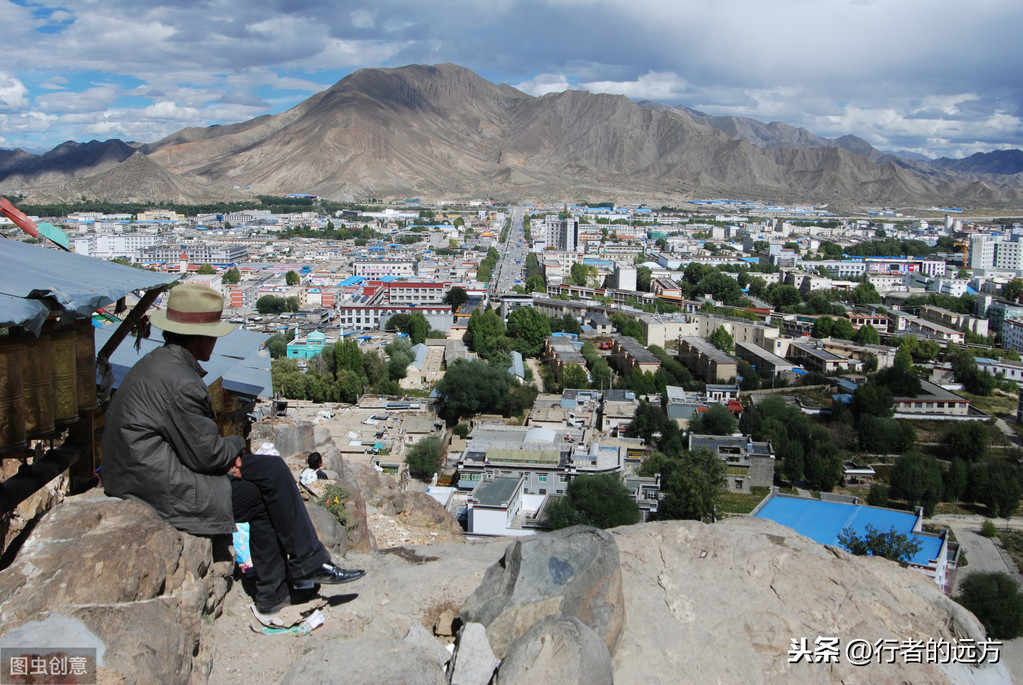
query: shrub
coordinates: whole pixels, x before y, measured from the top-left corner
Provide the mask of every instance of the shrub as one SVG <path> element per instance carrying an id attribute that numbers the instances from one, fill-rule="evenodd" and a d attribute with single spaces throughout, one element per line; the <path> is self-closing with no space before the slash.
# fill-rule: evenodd
<path id="1" fill-rule="evenodd" d="M 411 447 L 406 455 L 406 460 L 411 476 L 421 480 L 429 480 L 434 473 L 439 473 L 444 460 L 444 450 L 439 437 L 431 436 L 421 440 Z"/>
<path id="2" fill-rule="evenodd" d="M 961 589 L 957 601 L 972 612 L 981 621 L 988 633 L 989 638 L 999 640 L 1011 640 L 1023 634 L 1023 597 L 1014 578 L 1005 572 L 973 572 L 961 582 Z"/>
<path id="3" fill-rule="evenodd" d="M 346 508 L 345 503 L 350 496 L 350 493 L 340 485 L 332 484 L 326 486 L 324 493 L 316 502 L 322 506 L 335 516 L 341 524 L 347 527 L 350 516 Z"/>
<path id="4" fill-rule="evenodd" d="M 994 538 L 997 534 L 997 530 L 996 526 L 993 521 L 986 519 L 983 523 L 980 530 L 980 534 L 984 537 L 989 538 Z"/>

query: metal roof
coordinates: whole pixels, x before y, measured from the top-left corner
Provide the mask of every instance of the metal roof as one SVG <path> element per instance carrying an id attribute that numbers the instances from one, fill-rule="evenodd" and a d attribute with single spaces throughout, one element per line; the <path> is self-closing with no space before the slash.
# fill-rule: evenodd
<path id="1" fill-rule="evenodd" d="M 109 305 L 134 290 L 147 290 L 169 284 L 177 279 L 178 275 L 144 270 L 124 265 L 8 239 L 0 239 L 0 326 L 24 326 L 37 336 L 48 314 L 48 308 L 41 300 L 51 295 L 65 311 L 76 313 L 82 317 L 90 316 L 97 308 Z"/>
<path id="2" fill-rule="evenodd" d="M 208 372 L 203 381 L 209 385 L 222 377 L 224 389 L 246 396 L 269 398 L 273 396 L 271 380 L 271 360 L 267 351 L 260 347 L 269 335 L 237 328 L 226 336 L 219 338 L 210 361 L 199 363 Z M 110 361 L 114 377 L 114 389 L 118 387 L 128 372 L 144 355 L 162 345 L 161 332 L 153 328 L 151 338 L 143 339 L 140 350 L 136 351 L 131 337 L 119 346 L 112 355 Z M 99 349 L 115 331 L 116 326 L 108 325 L 96 330 L 96 345 Z"/>

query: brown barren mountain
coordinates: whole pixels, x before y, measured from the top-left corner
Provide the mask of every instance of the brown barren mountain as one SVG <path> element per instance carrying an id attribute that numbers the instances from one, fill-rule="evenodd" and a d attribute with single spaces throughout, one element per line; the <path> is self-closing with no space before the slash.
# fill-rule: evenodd
<path id="1" fill-rule="evenodd" d="M 457 65 L 443 65 L 361 70 L 284 113 L 228 126 L 184 130 L 141 149 L 153 165 L 145 169 L 134 157 L 121 164 L 131 166 L 129 175 L 117 168 L 49 190 L 47 195 L 198 202 L 215 198 L 238 199 L 241 187 L 253 194 L 313 193 L 329 199 L 491 197 L 512 200 L 644 199 L 658 201 L 719 197 L 825 204 L 851 203 L 901 205 L 953 203 L 973 207 L 1017 205 L 1023 201 L 1023 180 L 1017 175 L 964 174 L 901 161 L 850 137 L 851 142 L 827 141 L 788 126 L 704 117 L 688 109 L 636 104 L 622 96 L 569 91 L 534 98 L 507 85 L 496 85 Z M 21 184 L 31 188 L 31 179 L 22 175 Z"/>

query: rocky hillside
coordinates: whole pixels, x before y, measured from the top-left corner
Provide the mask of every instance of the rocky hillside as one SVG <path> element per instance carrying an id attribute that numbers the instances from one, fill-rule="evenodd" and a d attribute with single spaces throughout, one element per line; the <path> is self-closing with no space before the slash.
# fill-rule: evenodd
<path id="1" fill-rule="evenodd" d="M 811 542 L 770 521 L 737 518 L 710 526 L 696 522 L 661 522 L 604 531 L 580 528 L 514 541 L 419 544 L 381 551 L 347 552 L 345 563 L 369 571 L 360 582 L 321 591 L 329 600 L 324 624 L 305 637 L 254 633 L 248 599 L 239 583 L 227 586 L 225 562 L 214 562 L 209 542 L 181 534 L 153 519 L 146 508 L 129 502 L 80 497 L 59 506 L 42 521 L 10 568 L 0 573 L 0 645 L 29 645 L 55 633 L 103 651 L 100 682 L 215 683 L 261 682 L 348 683 L 488 683 L 496 671 L 497 683 L 622 683 L 733 682 L 1010 683 L 1005 665 L 877 663 L 853 665 L 843 649 L 849 641 L 982 640 L 984 632 L 974 618 L 923 576 L 883 559 L 859 557 Z M 818 636 L 841 640 L 837 661 L 789 663 L 793 642 L 805 637 L 812 651 Z"/>
<path id="2" fill-rule="evenodd" d="M 447 65 L 360 70 L 287 112 L 234 125 L 185 130 L 141 148 L 148 159 L 177 178 L 174 184 L 153 181 L 157 169 L 134 169 L 132 174 L 112 177 L 116 170 L 92 159 L 54 171 L 41 159 L 12 154 L 0 159 L 0 186 L 31 189 L 30 203 L 45 189 L 46 197 L 124 199 L 166 191 L 168 201 L 181 197 L 234 199 L 243 187 L 254 193 L 308 192 L 332 199 L 494 197 L 501 199 L 630 199 L 665 200 L 718 196 L 818 203 L 852 202 L 893 205 L 952 203 L 966 207 L 1015 205 L 1023 200 L 1023 180 L 1014 175 L 982 172 L 979 168 L 935 168 L 880 153 L 852 135 L 830 141 L 781 123 L 763 124 L 750 119 L 706 116 L 692 110 L 631 102 L 626 97 L 574 91 L 532 97 L 510 87 L 496 85 L 461 67 Z M 125 152 L 123 142 L 107 141 L 113 159 Z"/>

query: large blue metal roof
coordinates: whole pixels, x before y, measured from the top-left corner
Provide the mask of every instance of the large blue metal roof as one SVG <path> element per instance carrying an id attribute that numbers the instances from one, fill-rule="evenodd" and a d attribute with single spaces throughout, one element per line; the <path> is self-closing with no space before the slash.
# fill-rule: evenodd
<path id="1" fill-rule="evenodd" d="M 65 310 L 86 318 L 100 307 L 105 307 L 136 290 L 147 290 L 169 284 L 178 279 L 178 274 L 153 272 L 86 256 L 13 240 L 0 238 L 0 326 L 24 326 L 37 335 L 50 311 L 41 299 L 51 297 Z"/>

